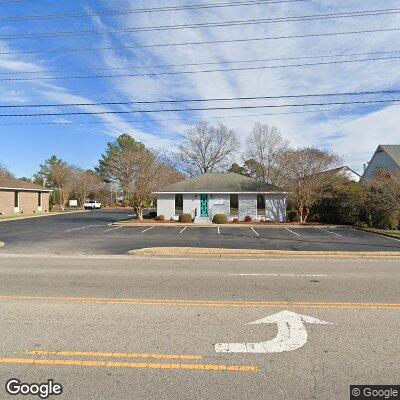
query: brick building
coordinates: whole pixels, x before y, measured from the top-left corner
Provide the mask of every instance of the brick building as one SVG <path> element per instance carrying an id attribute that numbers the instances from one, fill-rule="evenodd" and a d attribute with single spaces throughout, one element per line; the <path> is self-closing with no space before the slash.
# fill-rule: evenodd
<path id="1" fill-rule="evenodd" d="M 0 215 L 13 215 L 21 213 L 28 214 L 40 212 L 49 212 L 49 199 L 51 190 L 35 184 L 16 179 L 7 175 L 0 175 Z"/>

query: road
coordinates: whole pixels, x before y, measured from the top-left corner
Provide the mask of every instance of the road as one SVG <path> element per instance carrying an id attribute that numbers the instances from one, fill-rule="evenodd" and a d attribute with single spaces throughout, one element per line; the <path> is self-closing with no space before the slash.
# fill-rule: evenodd
<path id="1" fill-rule="evenodd" d="M 191 247 L 245 249 L 265 249 L 318 251 L 400 251 L 400 240 L 385 237 L 345 227 L 271 227 L 254 224 L 253 226 L 225 226 L 218 228 L 212 225 L 208 227 L 199 227 L 194 224 L 183 226 L 143 226 L 125 227 L 111 224 L 127 218 L 132 210 L 97 210 L 93 212 L 51 216 L 0 223 L 0 238 L 6 245 L 0 249 L 0 253 L 55 254 L 86 254 L 115 255 L 124 254 L 130 250 L 149 247 Z"/>
<path id="2" fill-rule="evenodd" d="M 393 384 L 399 382 L 398 362 L 399 358 L 400 273 L 398 260 L 251 260 L 142 260 L 121 256 L 22 256 L 3 253 L 0 257 L 1 288 L 0 293 L 1 331 L 0 354 L 0 399 L 14 398 L 5 394 L 4 385 L 11 376 L 26 382 L 43 382 L 51 378 L 63 385 L 64 391 L 59 399 L 219 399 L 349 399 L 349 384 Z M 291 333 L 301 346 L 291 351 L 257 354 L 247 353 L 216 353 L 214 344 L 222 342 L 268 342 L 276 336 L 279 324 L 247 324 L 285 310 L 309 316 L 332 324 L 305 324 Z M 307 331 L 305 342 L 300 343 L 300 333 Z"/>

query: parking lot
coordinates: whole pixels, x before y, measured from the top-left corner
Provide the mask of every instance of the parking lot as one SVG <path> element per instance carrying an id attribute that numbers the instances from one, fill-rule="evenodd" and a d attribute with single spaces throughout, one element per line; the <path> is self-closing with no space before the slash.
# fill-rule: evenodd
<path id="1" fill-rule="evenodd" d="M 302 251 L 400 251 L 400 241 L 347 227 L 307 227 L 251 225 L 229 226 L 218 227 L 214 225 L 205 227 L 192 224 L 175 226 L 152 225 L 144 226 L 121 226 L 117 222 L 127 218 L 131 211 L 123 210 L 103 210 L 90 212 L 11 221 L 0 223 L 0 240 L 6 244 L 0 250 L 3 253 L 64 254 L 124 254 L 130 250 L 151 247 L 200 247 L 209 248 L 272 249 Z"/>

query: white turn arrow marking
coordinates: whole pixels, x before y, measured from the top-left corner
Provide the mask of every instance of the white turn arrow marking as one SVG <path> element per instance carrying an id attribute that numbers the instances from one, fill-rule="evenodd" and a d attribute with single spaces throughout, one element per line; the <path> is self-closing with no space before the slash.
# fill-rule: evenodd
<path id="1" fill-rule="evenodd" d="M 215 351 L 229 353 L 272 353 L 288 351 L 292 351 L 302 347 L 307 343 L 308 337 L 307 331 L 304 325 L 305 323 L 320 324 L 331 324 L 331 323 L 311 317 L 305 315 L 299 314 L 286 310 L 250 323 L 248 324 L 268 324 L 277 323 L 278 332 L 275 338 L 269 341 L 252 343 L 219 343 L 215 344 Z"/>

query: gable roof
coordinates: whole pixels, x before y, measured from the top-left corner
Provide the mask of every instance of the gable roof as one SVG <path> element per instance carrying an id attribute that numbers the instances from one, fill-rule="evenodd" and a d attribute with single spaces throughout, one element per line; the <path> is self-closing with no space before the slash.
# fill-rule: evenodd
<path id="1" fill-rule="evenodd" d="M 345 165 L 340 167 L 339 167 L 324 171 L 320 174 L 323 174 L 332 173 L 332 174 L 341 172 L 342 171 L 347 171 L 351 172 L 360 177 L 362 176 L 356 172 L 349 167 Z"/>
<path id="2" fill-rule="evenodd" d="M 20 180 L 8 175 L 0 175 L 0 189 L 24 190 L 33 191 L 48 191 L 48 192 L 52 191 L 52 190 L 33 183 Z"/>
<path id="3" fill-rule="evenodd" d="M 379 145 L 378 148 L 379 150 L 379 148 L 386 152 L 400 168 L 400 145 Z"/>
<path id="4" fill-rule="evenodd" d="M 269 185 L 255 179 L 235 173 L 229 172 L 227 173 L 207 173 L 193 178 L 189 178 L 167 186 L 155 192 L 156 193 L 223 193 L 254 192 L 282 192 L 281 189 L 273 185 Z"/>

